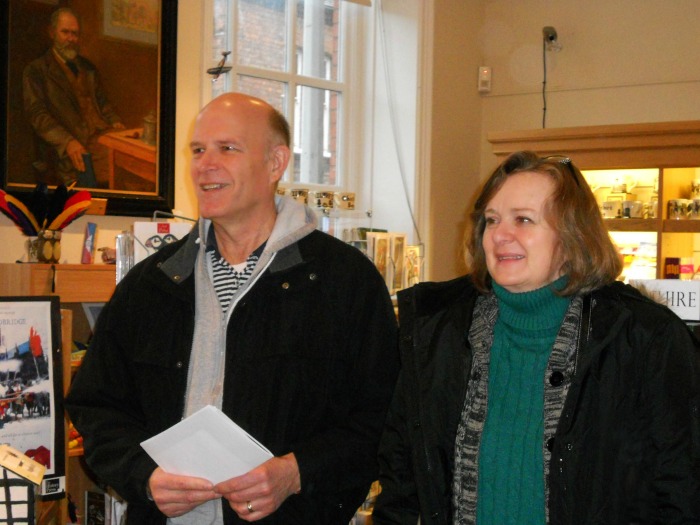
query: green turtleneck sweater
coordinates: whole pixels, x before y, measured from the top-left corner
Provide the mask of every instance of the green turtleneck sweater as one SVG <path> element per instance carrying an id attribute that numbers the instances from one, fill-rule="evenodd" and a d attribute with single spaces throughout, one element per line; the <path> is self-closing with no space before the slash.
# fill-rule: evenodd
<path id="1" fill-rule="evenodd" d="M 499 313 L 494 329 L 494 338 L 490 356 L 487 415 L 480 446 L 477 509 L 477 525 L 541 525 L 545 523 L 543 438 L 544 387 L 545 372 L 555 339 L 571 298 L 556 296 L 550 286 L 523 293 L 512 293 L 494 283 L 494 292 L 498 299 Z M 565 276 L 553 284 L 560 289 L 566 281 Z"/>

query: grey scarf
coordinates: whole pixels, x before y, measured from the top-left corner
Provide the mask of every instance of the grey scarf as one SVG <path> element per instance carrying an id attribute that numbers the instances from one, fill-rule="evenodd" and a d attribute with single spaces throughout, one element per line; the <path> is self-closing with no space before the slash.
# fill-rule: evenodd
<path id="1" fill-rule="evenodd" d="M 473 321 L 469 333 L 469 340 L 473 349 L 472 372 L 456 435 L 452 491 L 453 525 L 475 525 L 476 519 L 479 449 L 487 409 L 490 350 L 493 340 L 493 330 L 498 314 L 498 303 L 494 294 L 478 299 L 474 310 Z M 551 455 L 546 446 L 546 436 L 552 436 L 555 432 L 575 369 L 583 302 L 581 297 L 575 297 L 570 304 L 555 340 L 544 377 L 544 432 L 543 441 L 545 496 L 546 503 L 549 495 L 548 477 Z M 565 370 L 565 382 L 558 388 L 552 388 L 546 378 L 554 370 Z M 548 506 L 546 506 L 547 523 L 549 523 Z"/>

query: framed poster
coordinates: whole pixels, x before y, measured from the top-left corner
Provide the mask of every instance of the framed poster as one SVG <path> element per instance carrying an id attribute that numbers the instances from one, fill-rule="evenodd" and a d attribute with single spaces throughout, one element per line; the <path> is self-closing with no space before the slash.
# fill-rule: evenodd
<path id="1" fill-rule="evenodd" d="M 46 470 L 42 481 L 41 494 L 44 499 L 56 499 L 65 496 L 65 455 L 60 316 L 59 298 L 55 296 L 33 296 L 29 297 L 0 297 L 0 442 L 7 444 L 45 466 Z"/>
<path id="2" fill-rule="evenodd" d="M 62 183 L 89 190 L 95 200 L 104 199 L 108 215 L 150 216 L 157 210 L 171 212 L 174 202 L 175 77 L 177 46 L 177 0 L 74 0 L 57 5 L 37 0 L 6 0 L 0 4 L 0 32 L 5 40 L 0 52 L 0 79 L 6 94 L 0 102 L 0 145 L 0 187 L 22 199 L 39 183 L 46 183 L 50 188 Z"/>
<path id="3" fill-rule="evenodd" d="M 393 273 L 392 268 L 390 249 L 390 238 L 389 233 L 383 232 L 367 232 L 366 236 L 367 242 L 367 254 L 374 263 L 385 282 L 389 290 L 391 290 Z"/>
<path id="4" fill-rule="evenodd" d="M 390 248 L 392 272 L 390 292 L 392 295 L 406 287 L 406 267 L 405 263 L 406 245 L 406 233 L 392 233 L 390 235 Z"/>
<path id="5" fill-rule="evenodd" d="M 407 245 L 406 250 L 405 268 L 406 270 L 406 287 L 410 287 L 423 281 L 423 268 L 422 245 Z"/>

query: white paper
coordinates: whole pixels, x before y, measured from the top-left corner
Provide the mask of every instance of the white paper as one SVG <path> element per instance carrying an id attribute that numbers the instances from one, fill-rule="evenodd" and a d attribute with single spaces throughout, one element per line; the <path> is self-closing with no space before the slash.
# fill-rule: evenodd
<path id="1" fill-rule="evenodd" d="M 141 445 L 160 467 L 169 473 L 205 478 L 215 484 L 246 473 L 273 457 L 272 453 L 257 441 L 216 407 L 208 405 L 161 433 L 141 443 Z"/>

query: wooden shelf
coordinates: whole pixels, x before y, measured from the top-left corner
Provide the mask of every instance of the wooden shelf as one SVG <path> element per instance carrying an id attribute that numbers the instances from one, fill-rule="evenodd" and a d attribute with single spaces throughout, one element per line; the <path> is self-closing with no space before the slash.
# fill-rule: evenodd
<path id="1" fill-rule="evenodd" d="M 622 232 L 626 231 L 641 232 L 656 232 L 659 228 L 659 219 L 645 219 L 631 218 L 629 219 L 604 219 L 604 222 L 609 231 L 618 231 Z"/>
<path id="2" fill-rule="evenodd" d="M 663 233 L 700 233 L 700 220 L 685 219 L 679 220 L 668 219 L 663 221 Z"/>
<path id="3" fill-rule="evenodd" d="M 0 295 L 9 296 L 24 296 L 59 295 L 62 303 L 95 302 L 107 302 L 112 294 L 116 285 L 116 273 L 114 265 L 51 264 L 15 263 L 1 263 L 0 268 Z"/>
<path id="4" fill-rule="evenodd" d="M 488 134 L 488 139 L 492 146 L 493 152 L 501 162 L 506 156 L 514 151 L 527 149 L 535 151 L 541 155 L 564 154 L 570 155 L 578 169 L 602 169 L 700 166 L 700 121 L 672 121 L 669 122 L 608 125 L 493 132 Z"/>

